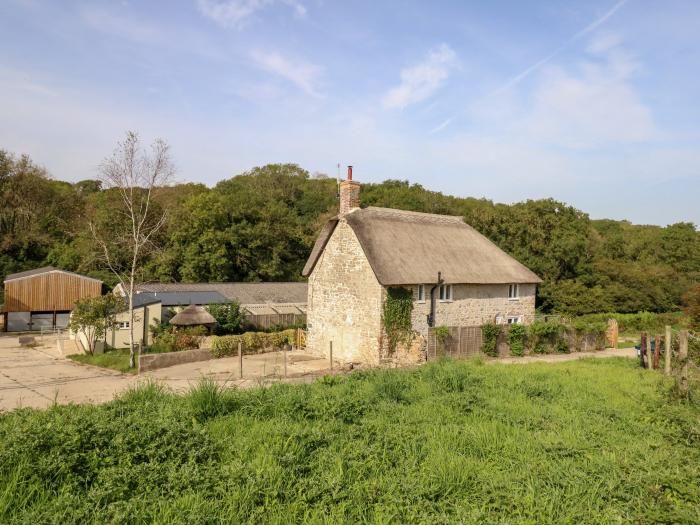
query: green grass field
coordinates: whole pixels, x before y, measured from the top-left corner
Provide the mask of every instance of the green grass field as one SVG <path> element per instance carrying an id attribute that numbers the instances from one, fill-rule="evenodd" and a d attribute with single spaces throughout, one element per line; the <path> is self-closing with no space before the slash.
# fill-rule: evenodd
<path id="1" fill-rule="evenodd" d="M 99 406 L 57 406 L 44 411 L 25 409 L 0 416 L 0 523 L 332 523 L 700 523 L 700 407 L 695 401 L 674 401 L 671 385 L 657 373 L 638 369 L 635 361 L 616 358 L 549 364 L 508 365 L 441 361 L 412 370 L 372 371 L 329 377 L 308 385 L 220 391 L 214 384 L 204 382 L 186 396 L 171 395 L 152 384 L 129 392 L 113 402 Z"/>
<path id="2" fill-rule="evenodd" d="M 77 362 L 90 365 L 113 369 L 123 373 L 136 374 L 138 369 L 129 367 L 129 349 L 115 349 L 109 350 L 101 354 L 87 355 L 89 354 L 77 354 L 67 356 L 71 359 Z"/>

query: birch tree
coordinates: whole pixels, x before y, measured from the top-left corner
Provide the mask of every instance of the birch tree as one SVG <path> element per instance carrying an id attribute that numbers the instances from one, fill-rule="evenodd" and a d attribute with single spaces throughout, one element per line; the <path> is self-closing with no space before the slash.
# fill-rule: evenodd
<path id="1" fill-rule="evenodd" d="M 156 247 L 156 234 L 165 226 L 167 211 L 160 208 L 154 200 L 155 193 L 170 182 L 174 174 L 167 143 L 157 138 L 148 149 L 143 148 L 137 133 L 129 131 L 123 142 L 119 143 L 113 154 L 102 162 L 99 169 L 99 177 L 105 189 L 116 192 L 115 206 L 90 221 L 90 229 L 103 264 L 114 274 L 126 296 L 129 315 L 129 327 L 130 367 L 135 367 L 134 312 L 133 303 L 135 283 L 145 259 Z"/>

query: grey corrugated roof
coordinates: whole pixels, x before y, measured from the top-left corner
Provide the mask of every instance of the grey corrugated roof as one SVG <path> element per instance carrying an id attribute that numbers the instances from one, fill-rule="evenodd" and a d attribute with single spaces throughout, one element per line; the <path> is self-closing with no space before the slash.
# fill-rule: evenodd
<path id="1" fill-rule="evenodd" d="M 24 278 L 42 274 L 47 273 L 55 272 L 59 272 L 78 276 L 85 279 L 89 279 L 97 281 L 102 282 L 101 280 L 79 274 L 60 269 L 52 266 L 48 266 L 7 275 L 4 280 L 6 282 L 11 280 Z"/>
<path id="2" fill-rule="evenodd" d="M 218 292 L 210 291 L 178 291 L 176 292 L 140 292 L 135 295 L 135 298 L 142 297 L 149 297 L 160 301 L 163 306 L 168 306 L 189 305 L 191 304 L 202 305 L 224 303 L 230 302 L 230 300 Z"/>
<path id="3" fill-rule="evenodd" d="M 438 271 L 442 272 L 442 276 L 446 283 L 465 284 L 537 283 L 542 280 L 531 271 L 463 221 L 461 217 L 438 215 L 375 207 L 353 210 L 346 215 L 345 219 L 356 235 L 380 284 L 387 286 L 394 285 L 431 283 L 436 281 Z M 329 221 L 330 228 L 324 228 L 305 267 L 303 275 L 309 276 L 335 227 L 334 220 Z"/>
<path id="4" fill-rule="evenodd" d="M 268 282 L 266 283 L 145 283 L 135 286 L 138 292 L 156 292 L 159 296 L 163 293 L 181 293 L 185 294 L 209 292 L 218 293 L 229 301 L 235 300 L 242 305 L 250 304 L 281 303 L 307 303 L 307 283 L 301 282 Z M 216 301 L 201 301 L 194 304 L 208 304 Z"/>

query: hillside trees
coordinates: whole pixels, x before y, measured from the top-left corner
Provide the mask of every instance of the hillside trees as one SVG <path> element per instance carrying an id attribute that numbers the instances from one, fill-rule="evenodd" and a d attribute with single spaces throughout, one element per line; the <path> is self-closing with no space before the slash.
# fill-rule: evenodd
<path id="1" fill-rule="evenodd" d="M 700 280 L 700 234 L 692 223 L 679 223 L 665 227 L 610 220 L 591 220 L 585 212 L 553 199 L 537 199 L 505 206 L 485 199 L 448 196 L 402 180 L 362 184 L 362 204 L 460 216 L 499 246 L 545 279 L 538 291 L 538 307 L 545 311 L 579 314 L 613 310 L 623 312 L 678 310 L 682 306 L 681 297 Z M 314 176 L 295 164 L 274 164 L 258 167 L 218 183 L 214 188 L 192 183 L 161 187 L 151 194 L 153 210 L 169 212 L 167 219 L 148 241 L 161 249 L 145 252 L 135 274 L 135 280 L 180 281 L 272 281 L 301 280 L 300 273 L 324 221 L 337 213 L 336 180 Z M 46 171 L 27 158 L 0 152 L 0 194 L 7 205 L 0 208 L 0 275 L 49 264 L 99 277 L 111 286 L 120 281 L 105 268 L 96 256 L 88 225 L 92 221 L 101 224 L 111 239 L 130 224 L 126 217 L 117 212 L 124 201 L 120 191 L 93 179 L 72 184 L 51 180 Z"/>

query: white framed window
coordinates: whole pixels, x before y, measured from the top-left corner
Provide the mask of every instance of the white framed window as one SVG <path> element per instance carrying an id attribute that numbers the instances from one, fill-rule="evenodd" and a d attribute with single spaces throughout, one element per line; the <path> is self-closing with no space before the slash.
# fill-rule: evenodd
<path id="1" fill-rule="evenodd" d="M 118 325 L 119 329 L 129 329 L 130 327 L 130 323 L 129 321 L 125 321 L 123 322 L 119 322 Z"/>
<path id="2" fill-rule="evenodd" d="M 517 284 L 511 284 L 509 285 L 508 294 L 508 298 L 511 299 L 517 299 L 519 296 L 519 285 Z"/>
<path id="3" fill-rule="evenodd" d="M 453 287 L 450 283 L 450 285 L 441 285 L 439 289 L 439 300 L 442 302 L 448 302 L 453 300 Z"/>
<path id="4" fill-rule="evenodd" d="M 521 322 L 521 316 L 508 316 L 507 319 L 507 324 L 520 324 Z"/>
<path id="5" fill-rule="evenodd" d="M 421 284 L 417 286 L 417 298 L 418 302 L 425 302 L 425 285 Z"/>

